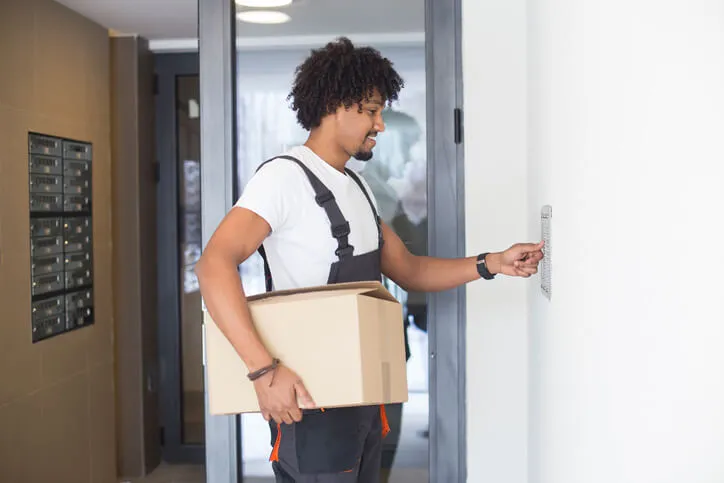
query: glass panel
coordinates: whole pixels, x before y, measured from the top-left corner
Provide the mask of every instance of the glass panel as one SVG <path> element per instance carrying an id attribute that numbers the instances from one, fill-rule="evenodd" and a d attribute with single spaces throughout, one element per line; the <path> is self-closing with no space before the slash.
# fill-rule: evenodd
<path id="1" fill-rule="evenodd" d="M 202 322 L 201 297 L 196 276 L 194 272 L 194 266 L 200 255 L 202 246 L 201 225 L 200 145 L 199 94 L 199 76 L 178 76 L 176 84 L 177 100 L 177 132 L 179 216 L 178 222 L 181 307 L 181 359 L 180 363 L 181 377 L 182 431 L 182 443 L 204 444 L 204 386 L 202 356 Z"/>
<path id="2" fill-rule="evenodd" d="M 378 135 L 373 158 L 365 163 L 352 160 L 348 166 L 362 174 L 372 189 L 384 221 L 394 229 L 414 254 L 427 255 L 427 213 L 425 52 L 424 40 L 415 43 L 372 45 L 391 59 L 406 83 L 398 102 L 385 112 L 386 131 Z M 305 59 L 311 50 L 324 44 L 288 47 L 294 43 L 282 42 L 287 47 L 264 42 L 246 42 L 242 38 L 240 45 L 266 45 L 266 47 L 242 47 L 237 52 L 238 88 L 237 99 L 238 150 L 237 187 L 240 192 L 262 162 L 306 141 L 308 133 L 298 125 L 288 99 L 296 67 Z M 409 348 L 408 371 L 409 403 L 387 407 L 392 433 L 384 440 L 382 482 L 428 482 L 428 366 L 426 306 L 426 294 L 406 292 L 387 279 L 387 287 L 404 305 L 406 336 Z M 247 481 L 270 481 L 273 474 L 268 459 L 271 451 L 269 427 L 259 414 L 242 415 L 242 443 L 243 473 Z M 263 265 L 257 254 L 241 266 L 242 283 L 248 295 L 264 291 Z M 240 36 L 247 29 L 260 36 L 259 27 L 239 24 Z M 419 1 L 419 17 L 423 18 L 424 3 Z M 320 33 L 309 31 L 296 33 L 314 35 Z M 300 15 L 304 5 L 297 7 Z M 352 4 L 352 0 L 338 0 Z"/>
<path id="3" fill-rule="evenodd" d="M 237 170 L 239 194 L 260 164 L 266 160 L 285 151 L 293 146 L 305 142 L 306 132 L 299 127 L 286 99 L 290 87 L 295 66 L 304 59 L 305 52 L 300 49 L 269 52 L 254 50 L 239 51 L 237 64 L 238 74 L 237 85 L 238 163 Z M 243 473 L 245 480 L 261 477 L 271 478 L 273 474 L 269 463 L 270 447 L 270 433 L 268 423 L 258 414 L 244 414 L 242 418 L 242 441 Z M 263 264 L 260 256 L 255 254 L 241 266 L 242 283 L 247 296 L 265 291 Z"/>

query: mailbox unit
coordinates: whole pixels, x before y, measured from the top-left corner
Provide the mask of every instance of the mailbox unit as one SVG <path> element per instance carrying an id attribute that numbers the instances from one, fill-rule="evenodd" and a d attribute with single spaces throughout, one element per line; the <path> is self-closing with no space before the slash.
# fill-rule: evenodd
<path id="1" fill-rule="evenodd" d="M 31 322 L 32 341 L 35 342 L 92 324 L 94 320 L 93 310 L 92 173 L 92 144 L 35 133 L 29 133 L 29 206 L 30 226 Z"/>

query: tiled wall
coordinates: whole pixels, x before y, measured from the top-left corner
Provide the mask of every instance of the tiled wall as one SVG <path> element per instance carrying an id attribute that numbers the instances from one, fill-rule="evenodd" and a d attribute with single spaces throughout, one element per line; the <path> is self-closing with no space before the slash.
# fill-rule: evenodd
<path id="1" fill-rule="evenodd" d="M 113 317 L 112 302 L 110 113 L 109 86 L 109 38 L 105 29 L 50 0 L 2 0 L 0 4 L 0 435 L 0 481 L 10 483 L 110 483 L 116 481 Z M 95 325 L 37 343 L 31 344 L 30 315 L 29 238 L 27 144 L 29 130 L 93 143 L 93 212 Z"/>

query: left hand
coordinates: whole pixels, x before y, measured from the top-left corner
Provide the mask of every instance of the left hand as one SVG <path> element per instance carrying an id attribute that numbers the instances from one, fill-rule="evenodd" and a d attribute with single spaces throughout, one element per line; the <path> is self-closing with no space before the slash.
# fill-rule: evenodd
<path id="1" fill-rule="evenodd" d="M 497 253 L 492 253 L 487 256 L 486 265 L 489 271 L 494 274 L 501 273 L 505 275 L 527 278 L 537 273 L 540 260 L 542 260 L 544 255 L 542 251 L 544 242 L 537 243 L 539 244 L 525 243 L 515 244 L 503 252 Z"/>

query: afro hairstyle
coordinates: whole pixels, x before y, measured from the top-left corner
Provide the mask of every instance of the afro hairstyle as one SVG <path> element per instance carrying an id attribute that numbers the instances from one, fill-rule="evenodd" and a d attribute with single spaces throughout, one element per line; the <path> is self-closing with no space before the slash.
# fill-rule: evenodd
<path id="1" fill-rule="evenodd" d="M 321 48 L 313 50 L 308 58 L 296 68 L 294 81 L 288 100 L 292 100 L 291 107 L 296 113 L 298 123 L 307 131 L 319 126 L 326 115 L 334 113 L 340 107 L 350 108 L 355 104 L 361 105 L 364 100 L 372 96 L 375 88 L 388 105 L 397 100 L 399 92 L 404 86 L 404 81 L 395 70 L 391 61 L 381 55 L 379 51 L 370 47 L 355 47 L 347 37 L 341 37 Z"/>

